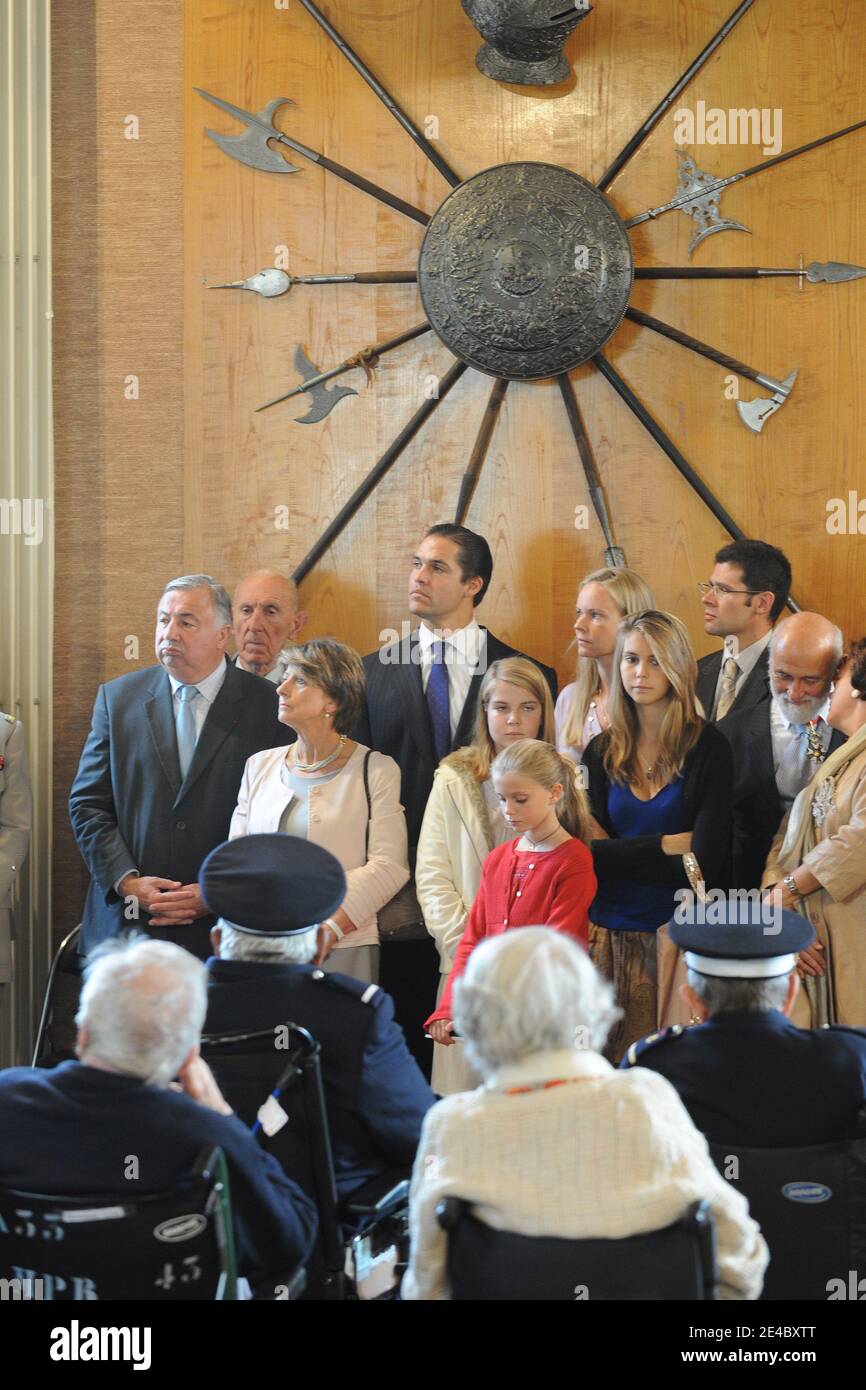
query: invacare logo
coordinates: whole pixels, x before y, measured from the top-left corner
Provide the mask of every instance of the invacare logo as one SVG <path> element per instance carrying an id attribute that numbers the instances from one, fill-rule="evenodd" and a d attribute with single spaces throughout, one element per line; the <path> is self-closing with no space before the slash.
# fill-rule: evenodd
<path id="1" fill-rule="evenodd" d="M 145 1370 L 151 1367 L 151 1328 L 103 1327 L 81 1326 L 77 1320 L 72 1320 L 70 1327 L 56 1327 L 51 1332 L 50 1358 L 57 1361 L 132 1361 L 134 1370 Z"/>

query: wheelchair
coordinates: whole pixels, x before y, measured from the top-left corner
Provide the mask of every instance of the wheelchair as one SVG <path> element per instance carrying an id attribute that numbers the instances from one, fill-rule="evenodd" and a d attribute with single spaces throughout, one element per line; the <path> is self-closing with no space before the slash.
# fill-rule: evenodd
<path id="1" fill-rule="evenodd" d="M 621 1301 L 654 1300 L 710 1301 L 715 1298 L 716 1269 L 714 1224 L 707 1201 L 695 1202 L 680 1220 L 661 1230 L 617 1239 L 566 1239 L 555 1237 L 531 1237 L 492 1228 L 473 1215 L 470 1202 L 451 1196 L 437 1206 L 437 1220 L 448 1236 L 447 1267 L 453 1301 Z"/>
<path id="2" fill-rule="evenodd" d="M 758 1223 L 771 1254 L 760 1299 L 768 1301 L 792 1300 L 827 1301 L 836 1280 L 843 1280 L 847 1286 L 849 1272 L 866 1269 L 866 1112 L 861 1112 L 858 1137 L 828 1145 L 786 1149 L 755 1149 L 716 1143 L 709 1144 L 711 1156 L 725 1179 L 748 1200 L 750 1214 Z"/>
<path id="3" fill-rule="evenodd" d="M 395 1182 L 393 1173 L 370 1180 L 344 1200 L 338 1197 L 320 1063 L 320 1046 L 307 1030 L 290 1022 L 258 1031 L 202 1036 L 201 1051 L 225 1097 L 240 1118 L 251 1127 L 261 1145 L 276 1157 L 287 1174 L 315 1201 L 319 1216 L 319 1235 L 307 1267 L 307 1300 L 385 1300 L 395 1298 L 408 1259 L 408 1178 Z M 274 1046 L 277 1037 L 287 1045 L 282 1050 Z"/>
<path id="4" fill-rule="evenodd" d="M 221 1147 L 203 1148 L 190 1174 L 168 1192 L 132 1197 L 114 1195 L 40 1195 L 7 1188 L 0 1189 L 0 1262 L 4 1298 L 28 1301 L 231 1301 L 239 1297 L 227 1163 Z M 281 1299 L 296 1299 L 304 1286 L 304 1269 L 300 1267 L 268 1283 L 268 1297 L 273 1285 Z"/>

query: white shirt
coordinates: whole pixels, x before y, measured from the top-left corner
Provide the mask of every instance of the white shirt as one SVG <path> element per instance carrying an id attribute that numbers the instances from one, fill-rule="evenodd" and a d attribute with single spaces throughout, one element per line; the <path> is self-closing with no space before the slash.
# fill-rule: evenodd
<path id="1" fill-rule="evenodd" d="M 474 619 L 465 627 L 449 632 L 438 632 L 422 624 L 418 629 L 421 676 L 425 694 L 433 662 L 433 644 L 441 640 L 444 644 L 443 656 L 447 669 L 449 684 L 449 714 L 452 739 L 455 735 L 468 694 L 472 678 L 486 669 L 486 632 Z"/>
<path id="2" fill-rule="evenodd" d="M 267 674 L 262 677 L 277 686 L 282 684 L 293 648 L 287 647 L 279 652 L 275 665 Z M 259 674 L 252 671 L 242 662 L 239 654 L 235 656 L 234 661 L 238 668 L 252 674 Z"/>
<path id="3" fill-rule="evenodd" d="M 723 654 L 712 705 L 714 713 L 717 708 L 724 676 L 725 661 L 732 657 L 737 664 L 739 673 L 736 681 L 734 699 L 738 696 L 746 680 L 768 647 L 772 634 L 772 630 L 746 648 L 739 649 L 736 637 L 730 635 L 725 638 Z"/>
<path id="4" fill-rule="evenodd" d="M 172 690 L 172 697 L 175 722 L 177 722 L 180 705 L 179 689 L 182 685 L 195 684 L 200 696 L 192 701 L 192 708 L 195 724 L 197 740 L 199 738 L 206 719 L 224 681 L 227 668 L 225 659 L 221 658 L 219 666 L 204 679 L 196 682 L 182 682 L 168 672 Z"/>
<path id="5" fill-rule="evenodd" d="M 788 719 L 781 710 L 776 699 L 771 699 L 770 722 L 774 766 L 777 788 L 781 799 L 788 808 L 802 789 L 810 781 L 815 769 L 815 762 L 807 756 L 808 723 L 796 723 Z M 826 755 L 833 732 L 827 721 L 830 703 L 828 698 L 815 717 L 820 722 L 817 731 Z"/>

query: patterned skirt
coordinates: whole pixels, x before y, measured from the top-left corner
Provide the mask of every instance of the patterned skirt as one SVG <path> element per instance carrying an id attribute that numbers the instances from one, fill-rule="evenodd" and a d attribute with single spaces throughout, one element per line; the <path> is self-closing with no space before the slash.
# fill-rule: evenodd
<path id="1" fill-rule="evenodd" d="M 655 1032 L 658 1024 L 658 963 L 656 933 L 649 931 L 631 931 L 610 930 L 590 922 L 588 949 L 591 960 L 602 975 L 613 984 L 616 1004 L 623 1010 L 623 1017 L 614 1025 L 602 1050 L 606 1059 L 616 1067 L 632 1043 Z"/>

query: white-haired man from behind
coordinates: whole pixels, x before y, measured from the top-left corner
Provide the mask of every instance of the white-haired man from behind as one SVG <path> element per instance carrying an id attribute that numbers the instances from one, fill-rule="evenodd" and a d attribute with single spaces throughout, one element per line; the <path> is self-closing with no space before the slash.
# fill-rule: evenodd
<path id="1" fill-rule="evenodd" d="M 723 1180 L 677 1094 L 670 1084 L 623 1086 L 636 1072 L 615 1071 L 599 1052 L 618 1013 L 610 989 L 578 944 L 544 926 L 513 929 L 482 943 L 473 954 L 455 996 L 455 1022 L 472 1066 L 485 1078 L 483 1087 L 444 1098 L 426 1116 L 413 1173 L 410 1201 L 411 1262 L 402 1287 L 403 1299 L 448 1300 L 447 1238 L 436 1219 L 437 1204 L 451 1195 L 469 1201 L 479 1219 L 498 1229 L 526 1235 L 616 1239 L 664 1228 L 683 1216 L 694 1200 L 708 1199 L 716 1224 L 718 1296 L 723 1299 L 755 1299 L 760 1292 L 769 1253 L 743 1197 Z"/>
<path id="2" fill-rule="evenodd" d="M 190 1171 L 203 1147 L 220 1145 L 228 1162 L 239 1271 L 255 1285 L 287 1273 L 308 1256 L 318 1223 L 312 1203 L 259 1146 L 225 1101 L 198 1049 L 206 1008 L 206 972 L 203 963 L 174 943 L 126 938 L 102 945 L 89 962 L 78 1014 L 77 1061 L 67 1061 L 48 1071 L 22 1067 L 0 1072 L 0 1185 L 62 1195 L 131 1196 L 168 1190 Z"/>

